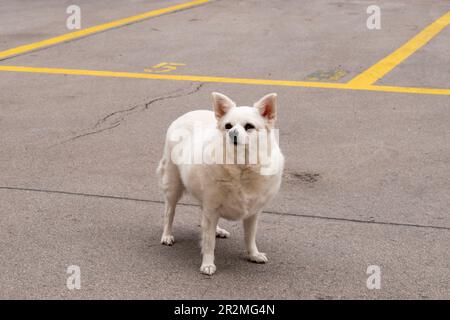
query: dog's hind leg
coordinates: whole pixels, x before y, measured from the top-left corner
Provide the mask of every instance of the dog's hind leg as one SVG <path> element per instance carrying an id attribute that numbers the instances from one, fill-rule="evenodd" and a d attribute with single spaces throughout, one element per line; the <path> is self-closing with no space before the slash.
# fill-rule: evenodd
<path id="1" fill-rule="evenodd" d="M 175 209 L 177 204 L 183 193 L 184 188 L 179 174 L 178 168 L 172 163 L 163 159 L 160 163 L 158 170 L 161 178 L 161 183 L 165 198 L 164 226 L 163 233 L 161 239 L 162 244 L 171 246 L 174 242 L 174 238 L 172 234 L 172 227 L 175 213 Z"/>
<path id="2" fill-rule="evenodd" d="M 226 230 L 222 228 L 217 225 L 216 230 L 216 237 L 221 238 L 226 238 L 230 237 L 230 233 Z"/>
<path id="3" fill-rule="evenodd" d="M 216 237 L 219 238 L 229 238 L 230 236 L 230 232 L 222 228 L 218 225 L 216 227 Z M 198 225 L 201 226 L 201 219 Z"/>

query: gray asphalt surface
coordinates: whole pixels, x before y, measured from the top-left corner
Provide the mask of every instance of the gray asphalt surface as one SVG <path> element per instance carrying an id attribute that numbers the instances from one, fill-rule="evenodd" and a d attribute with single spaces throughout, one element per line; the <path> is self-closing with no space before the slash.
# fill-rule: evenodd
<path id="1" fill-rule="evenodd" d="M 140 298 L 348 299 L 450 298 L 450 96 L 176 81 L 6 72 L 0 73 L 0 298 L 64 298 Z M 181 74 L 247 78 L 301 80 L 318 71 L 341 69 L 347 74 L 336 82 L 346 82 L 405 43 L 426 26 L 450 10 L 450 1 L 376 1 L 382 9 L 382 30 L 371 31 L 366 28 L 366 8 L 374 1 L 216 1 L 0 61 L 0 65 L 47 67 L 138 72 L 164 61 L 186 64 L 169 74 Z M 184 197 L 175 217 L 173 247 L 161 246 L 163 201 L 154 172 L 162 152 L 165 130 L 174 119 L 187 111 L 210 108 L 212 91 L 224 92 L 241 105 L 250 105 L 267 92 L 278 92 L 280 143 L 287 162 L 282 190 L 260 219 L 257 240 L 261 251 L 268 253 L 269 264 L 259 266 L 245 261 L 241 223 L 223 222 L 232 238 L 217 240 L 216 256 L 218 271 L 212 278 L 200 274 L 199 209 L 188 196 Z M 66 33 L 66 6 L 77 3 L 81 8 L 83 28 L 179 3 L 183 1 L 46 1 L 0 1 L 0 51 Z M 378 83 L 390 85 L 450 88 L 449 69 L 450 30 L 446 29 Z M 81 269 L 81 290 L 66 289 L 66 267 L 77 264 Z M 382 288 L 374 291 L 366 288 L 367 266 L 380 265 Z"/>

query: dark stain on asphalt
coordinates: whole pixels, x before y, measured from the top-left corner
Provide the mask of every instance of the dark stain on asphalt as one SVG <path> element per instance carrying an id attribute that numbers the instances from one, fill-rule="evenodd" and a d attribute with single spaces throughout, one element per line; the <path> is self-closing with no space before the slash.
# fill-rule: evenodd
<path id="1" fill-rule="evenodd" d="M 318 173 L 314 172 L 288 172 L 285 174 L 285 178 L 289 181 L 297 182 L 298 181 L 309 184 L 312 184 L 318 182 L 322 176 Z"/>

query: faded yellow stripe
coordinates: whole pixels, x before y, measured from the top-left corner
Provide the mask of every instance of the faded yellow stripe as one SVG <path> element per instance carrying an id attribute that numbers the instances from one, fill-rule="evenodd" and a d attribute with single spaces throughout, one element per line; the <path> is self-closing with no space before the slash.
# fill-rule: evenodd
<path id="1" fill-rule="evenodd" d="M 415 52 L 427 43 L 441 31 L 450 23 L 450 11 L 449 11 L 424 29 L 418 34 L 398 49 L 363 72 L 348 82 L 348 84 L 355 85 L 371 85 L 384 76 Z"/>
<path id="2" fill-rule="evenodd" d="M 450 95 L 450 89 L 440 88 L 434 88 L 412 87 L 386 86 L 384 85 L 354 85 L 348 84 L 348 89 L 356 90 L 371 91 L 385 92 L 400 93 L 421 94 L 436 95 Z"/>
<path id="3" fill-rule="evenodd" d="M 281 80 L 268 80 L 262 79 L 240 78 L 214 77 L 208 76 L 183 75 L 163 74 L 136 73 L 130 72 L 101 71 L 97 70 L 70 69 L 58 68 L 43 68 L 35 67 L 13 66 L 0 66 L 0 71 L 10 71 L 21 72 L 38 73 L 55 74 L 78 75 L 105 77 L 132 78 L 143 79 L 170 80 L 201 82 L 209 82 L 228 83 L 243 84 L 266 85 L 289 86 L 309 87 L 328 88 L 341 88 L 345 87 L 345 84 L 339 83 L 330 83 L 310 82 Z"/>
<path id="4" fill-rule="evenodd" d="M 19 72 L 45 74 L 57 74 L 104 77 L 127 78 L 142 79 L 169 80 L 199 82 L 228 83 L 236 84 L 281 86 L 292 87 L 319 88 L 332 89 L 358 90 L 388 92 L 424 94 L 443 95 L 450 95 L 450 89 L 426 88 L 386 86 L 370 85 L 354 85 L 343 83 L 309 82 L 301 81 L 275 80 L 244 78 L 213 77 L 209 76 L 181 75 L 156 74 L 106 71 L 74 69 L 29 67 L 19 66 L 0 66 L 0 71 Z"/>
<path id="5" fill-rule="evenodd" d="M 49 46 L 83 37 L 107 30 L 143 20 L 148 18 L 157 16 L 171 12 L 199 5 L 210 1 L 212 0 L 196 0 L 160 9 L 154 10 L 141 14 L 122 19 L 76 31 L 52 38 L 14 48 L 0 52 L 0 59 L 25 53 L 30 51 Z"/>

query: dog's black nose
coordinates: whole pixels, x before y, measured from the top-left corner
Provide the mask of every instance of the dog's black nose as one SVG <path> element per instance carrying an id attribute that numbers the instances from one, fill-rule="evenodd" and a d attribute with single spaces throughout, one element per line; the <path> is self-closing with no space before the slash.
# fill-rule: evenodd
<path id="1" fill-rule="evenodd" d="M 236 130 L 233 130 L 229 131 L 229 136 L 234 145 L 237 145 L 238 143 L 238 131 Z"/>

